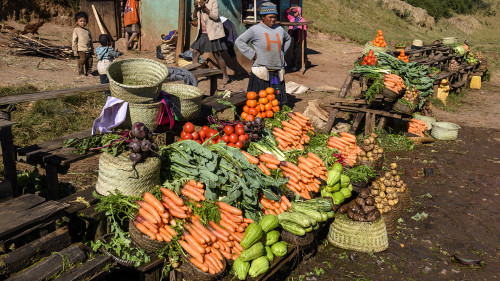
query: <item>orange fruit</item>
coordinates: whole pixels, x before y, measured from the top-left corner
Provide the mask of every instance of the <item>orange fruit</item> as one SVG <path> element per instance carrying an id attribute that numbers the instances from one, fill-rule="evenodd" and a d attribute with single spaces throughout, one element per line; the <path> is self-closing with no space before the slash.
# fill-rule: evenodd
<path id="1" fill-rule="evenodd" d="M 254 121 L 255 120 L 255 116 L 251 115 L 249 115 L 246 117 L 246 121 Z"/>
<path id="2" fill-rule="evenodd" d="M 248 113 L 248 111 L 250 107 L 246 105 L 243 107 L 243 111 L 247 113 Z"/>
<path id="3" fill-rule="evenodd" d="M 246 119 L 249 114 L 245 112 L 242 112 L 241 114 L 241 118 L 245 120 L 246 120 Z"/>
<path id="4" fill-rule="evenodd" d="M 247 99 L 251 100 L 256 99 L 257 95 L 255 92 L 251 91 L 252 92 L 248 92 L 247 95 Z"/>
<path id="5" fill-rule="evenodd" d="M 257 101 L 255 100 L 247 100 L 246 105 L 250 107 L 251 108 L 252 108 L 256 107 L 257 103 Z"/>
<path id="6" fill-rule="evenodd" d="M 260 92 L 259 90 L 259 97 L 261 98 L 265 98 L 267 96 L 267 92 L 265 90 L 261 90 Z"/>
<path id="7" fill-rule="evenodd" d="M 262 114 L 260 113 L 258 113 L 256 117 L 263 118 L 264 118 Z"/>
<path id="8" fill-rule="evenodd" d="M 256 116 L 258 113 L 257 109 L 255 108 L 250 108 L 248 114 L 251 115 Z"/>
<path id="9" fill-rule="evenodd" d="M 272 106 L 278 106 L 279 103 L 278 100 L 272 100 L 271 102 Z"/>
<path id="10" fill-rule="evenodd" d="M 274 94 L 274 89 L 270 87 L 269 87 L 265 89 L 267 90 L 266 91 L 268 95 L 270 94 Z"/>
<path id="11" fill-rule="evenodd" d="M 273 94 L 268 94 L 267 98 L 268 98 L 269 101 L 271 101 L 275 99 L 275 95 Z"/>
<path id="12" fill-rule="evenodd" d="M 271 103 L 267 103 L 265 106 L 265 110 L 267 111 L 272 110 L 272 106 L 273 107 Z"/>
<path id="13" fill-rule="evenodd" d="M 263 104 L 259 104 L 258 107 L 260 112 L 264 112 L 265 110 L 265 106 Z"/>
<path id="14" fill-rule="evenodd" d="M 279 110 L 279 106 L 273 106 L 272 110 L 274 111 L 272 112 L 278 112 Z"/>
<path id="15" fill-rule="evenodd" d="M 266 111 L 266 113 L 265 113 L 268 118 L 269 118 L 273 117 L 274 113 L 273 115 L 273 111 L 269 110 L 271 111 Z"/>
<path id="16" fill-rule="evenodd" d="M 260 98 L 259 101 L 260 104 L 264 105 L 268 103 L 268 99 L 264 97 L 265 98 Z"/>

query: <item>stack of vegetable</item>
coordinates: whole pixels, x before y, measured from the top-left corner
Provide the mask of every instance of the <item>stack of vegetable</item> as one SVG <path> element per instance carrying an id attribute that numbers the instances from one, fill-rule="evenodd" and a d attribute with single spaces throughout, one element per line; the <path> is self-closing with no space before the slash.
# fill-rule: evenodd
<path id="1" fill-rule="evenodd" d="M 248 121 L 244 122 L 244 129 L 245 133 L 249 136 L 250 140 L 255 141 L 258 139 L 259 135 L 264 127 L 265 127 L 265 123 L 263 119 L 259 117 L 256 117 L 254 121 Z"/>
<path id="2" fill-rule="evenodd" d="M 376 65 L 377 63 L 377 59 L 372 50 L 370 50 L 367 56 L 364 57 L 362 63 L 361 61 L 361 65 Z"/>
<path id="3" fill-rule="evenodd" d="M 397 56 L 398 60 L 404 61 L 406 63 L 410 62 L 409 61 L 408 56 L 405 55 L 405 51 L 403 50 L 401 50 L 399 55 L 398 58 Z"/>
<path id="4" fill-rule="evenodd" d="M 154 240 L 170 242 L 175 235 L 179 234 L 168 224 L 175 225 L 175 220 L 173 220 L 174 213 L 170 212 L 170 210 L 166 210 L 163 204 L 150 193 L 145 192 L 143 196 L 145 201 L 138 201 L 136 202 L 139 207 L 139 214 L 135 216 L 133 223 L 142 233 L 150 237 L 150 239 Z M 177 198 L 182 201 L 178 196 Z"/>
<path id="5" fill-rule="evenodd" d="M 210 139 L 211 138 L 211 142 L 214 144 L 218 143 L 221 139 L 221 138 L 222 137 L 218 136 L 218 131 L 214 129 L 209 128 L 208 126 L 203 126 L 197 133 L 195 130 L 194 124 L 190 122 L 188 122 L 183 126 L 183 130 L 180 135 L 180 140 L 178 141 L 187 140 L 192 140 L 200 144 L 201 144 Z"/>
<path id="6" fill-rule="evenodd" d="M 328 172 L 328 176 L 327 183 L 326 187 L 321 190 L 321 197 L 328 197 L 333 200 L 333 204 L 338 205 L 342 204 L 345 200 L 347 198 L 351 197 L 352 185 L 350 182 L 350 178 L 346 175 L 342 174 L 343 168 L 340 163 L 335 163 L 332 168 Z"/>
<path id="7" fill-rule="evenodd" d="M 449 64 L 448 67 L 448 71 L 455 72 L 453 71 L 458 71 L 460 68 L 460 66 L 458 62 L 454 59 L 452 59 Z"/>
<path id="8" fill-rule="evenodd" d="M 243 217 L 242 211 L 224 202 L 219 201 L 215 203 L 219 208 L 221 215 L 221 219 L 218 224 L 220 225 L 230 232 L 230 234 L 227 238 L 230 240 L 235 240 L 241 242 L 243 235 L 248 224 L 253 222 L 253 220 L 249 219 Z"/>
<path id="9" fill-rule="evenodd" d="M 413 104 L 416 104 L 419 98 L 418 90 L 414 89 L 416 88 L 414 87 L 413 86 L 411 90 L 406 89 L 405 93 L 402 98 Z"/>
<path id="10" fill-rule="evenodd" d="M 270 262 L 274 260 L 274 256 L 281 257 L 287 253 L 287 245 L 284 241 L 279 242 L 280 235 L 276 228 L 278 225 L 278 220 L 276 216 L 272 215 L 266 215 L 261 219 L 260 223 L 253 222 L 248 227 L 245 232 L 241 245 L 244 249 L 238 258 L 233 262 L 233 268 L 239 280 L 245 280 L 248 274 L 253 278 L 254 278 L 268 271 L 269 269 Z"/>
<path id="11" fill-rule="evenodd" d="M 281 162 L 280 167 L 284 176 L 289 178 L 287 185 L 288 189 L 298 194 L 303 198 L 307 199 L 311 199 L 310 192 L 319 192 L 321 181 L 318 179 L 327 180 L 327 170 L 322 160 L 315 153 L 307 153 L 308 157 L 300 156 L 298 158 L 298 165 L 285 161 Z"/>
<path id="12" fill-rule="evenodd" d="M 335 148 L 339 150 L 340 153 L 344 156 L 344 160 L 347 165 L 353 166 L 356 162 L 356 158 L 357 154 L 361 151 L 360 147 L 356 145 L 356 137 L 353 135 L 346 132 L 341 132 L 339 137 L 335 137 L 333 136 L 328 138 L 328 147 L 331 149 Z"/>
<path id="13" fill-rule="evenodd" d="M 188 182 L 187 182 L 184 187 L 180 189 L 181 194 L 187 197 L 188 198 L 198 202 L 200 201 L 204 201 L 205 200 L 204 193 L 204 187 L 203 183 L 199 182 L 194 181 L 196 180 L 192 180 Z M 200 205 L 199 209 L 202 206 Z"/>
<path id="14" fill-rule="evenodd" d="M 402 181 L 397 171 L 397 163 L 391 163 L 390 166 L 391 170 L 385 173 L 385 175 L 375 180 L 370 187 L 371 191 L 371 195 L 375 197 L 375 205 L 382 214 L 390 211 L 394 205 L 396 205 L 399 201 L 397 191 L 404 192 L 406 188 L 406 184 Z"/>
<path id="15" fill-rule="evenodd" d="M 382 30 L 379 30 L 378 29 L 376 38 L 372 41 L 373 45 L 377 47 L 382 47 L 382 48 L 387 46 L 387 45 L 383 36 L 383 34 Z"/>
<path id="16" fill-rule="evenodd" d="M 425 136 L 424 133 L 428 128 L 425 122 L 421 120 L 411 119 L 409 123 L 408 121 L 408 132 L 418 136 L 423 137 Z"/>
<path id="17" fill-rule="evenodd" d="M 259 99 L 257 101 L 257 93 L 253 92 L 247 92 L 247 100 L 246 104 L 243 109 L 241 116 L 242 119 L 248 121 L 254 121 L 255 117 L 264 118 L 272 118 L 275 112 L 279 111 L 279 104 L 278 100 L 276 100 L 273 88 L 268 87 L 266 90 L 261 90 L 258 95 Z"/>
<path id="18" fill-rule="evenodd" d="M 398 93 L 402 90 L 407 88 L 405 85 L 404 81 L 400 76 L 393 74 L 385 74 L 384 77 L 384 86 L 388 89 L 394 92 Z"/>
<path id="19" fill-rule="evenodd" d="M 298 112 L 288 113 L 288 117 L 292 119 L 288 121 L 280 121 L 283 126 L 282 130 L 281 128 L 273 127 L 273 134 L 276 138 L 277 143 L 279 148 L 283 151 L 287 151 L 295 149 L 303 150 L 304 148 L 303 144 L 307 144 L 311 138 L 307 134 L 309 133 L 314 134 L 314 128 L 313 128 L 309 118 Z"/>
<path id="20" fill-rule="evenodd" d="M 377 141 L 378 135 L 374 133 L 373 132 L 370 136 L 363 141 L 363 146 L 361 146 L 361 151 L 358 156 L 358 159 L 362 161 L 376 161 L 382 157 L 383 157 L 383 152 L 384 152 L 383 148 L 378 145 Z"/>
<path id="21" fill-rule="evenodd" d="M 261 203 L 263 207 L 262 210 L 264 214 L 269 215 L 267 214 L 277 215 L 286 211 L 291 207 L 291 204 L 289 200 L 283 195 L 280 197 L 281 201 L 279 202 L 272 200 L 267 199 L 264 194 L 261 194 L 259 202 Z"/>
<path id="22" fill-rule="evenodd" d="M 129 141 L 129 151 L 131 152 L 129 155 L 130 160 L 133 162 L 133 167 L 143 159 L 147 158 L 152 153 L 157 154 L 159 147 L 152 139 L 152 134 L 146 126 L 142 123 L 137 122 L 133 124 L 132 129 L 129 133 L 129 137 L 133 138 Z"/>
<path id="23" fill-rule="evenodd" d="M 319 228 L 319 223 L 326 221 L 334 217 L 333 206 L 331 200 L 324 198 L 316 198 L 314 199 L 308 200 L 301 202 L 294 202 L 290 211 L 285 212 L 278 215 L 279 225 L 285 230 L 297 236 L 302 236 L 311 231 Z"/>
<path id="24" fill-rule="evenodd" d="M 478 59 L 477 60 L 472 52 L 468 53 L 468 54 L 466 58 L 466 62 L 470 64 L 477 64 L 479 62 Z"/>
<path id="25" fill-rule="evenodd" d="M 360 190 L 359 196 L 348 204 L 341 206 L 339 210 L 340 214 L 347 214 L 347 217 L 355 221 L 366 222 L 371 222 L 376 220 L 381 215 L 379 210 L 375 206 L 375 201 L 374 197 L 370 196 L 370 190 L 367 188 L 363 188 L 365 189 Z"/>
<path id="26" fill-rule="evenodd" d="M 245 133 L 244 126 L 241 124 L 236 124 L 234 127 L 229 125 L 225 126 L 223 130 L 224 134 L 221 139 L 229 146 L 233 146 L 237 147 L 241 149 L 243 146 L 243 142 L 248 140 L 249 138 L 248 134 Z"/>

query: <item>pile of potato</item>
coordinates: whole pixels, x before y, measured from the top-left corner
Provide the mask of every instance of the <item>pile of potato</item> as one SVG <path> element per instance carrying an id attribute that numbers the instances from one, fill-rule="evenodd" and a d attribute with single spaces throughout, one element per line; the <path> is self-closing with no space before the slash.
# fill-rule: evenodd
<path id="1" fill-rule="evenodd" d="M 347 214 L 347 217 L 355 221 L 366 222 L 371 222 L 376 220 L 381 214 L 375 206 L 375 200 L 373 196 L 370 196 L 370 190 L 367 188 L 363 188 L 360 192 L 358 197 L 354 200 L 347 204 L 340 207 L 339 212 L 342 214 Z"/>
<path id="2" fill-rule="evenodd" d="M 386 172 L 384 176 L 378 178 L 374 181 L 370 187 L 371 191 L 370 194 L 374 196 L 375 202 L 375 206 L 382 214 L 390 211 L 394 205 L 396 205 L 399 201 L 399 197 L 398 193 L 403 193 L 406 189 L 406 185 L 401 179 L 397 171 L 397 163 L 390 163 L 390 171 Z"/>
<path id="3" fill-rule="evenodd" d="M 372 133 L 368 138 L 363 141 L 363 145 L 361 147 L 361 151 L 358 156 L 358 159 L 362 161 L 375 161 L 384 156 L 383 155 L 384 150 L 377 144 L 377 140 L 378 135 L 374 133 Z"/>
<path id="4" fill-rule="evenodd" d="M 414 104 L 415 104 L 417 99 L 419 96 L 418 92 L 413 86 L 411 90 L 408 90 L 408 88 L 403 96 L 403 98 Z"/>

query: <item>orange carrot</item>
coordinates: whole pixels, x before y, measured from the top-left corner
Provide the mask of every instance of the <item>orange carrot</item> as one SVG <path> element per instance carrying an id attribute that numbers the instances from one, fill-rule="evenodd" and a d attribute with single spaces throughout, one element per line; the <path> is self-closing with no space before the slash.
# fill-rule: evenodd
<path id="1" fill-rule="evenodd" d="M 143 201 L 139 201 L 139 200 L 135 202 L 142 208 L 154 217 L 158 224 L 161 220 L 162 221 L 157 209 L 148 203 Z"/>
<path id="2" fill-rule="evenodd" d="M 183 213 L 186 211 L 178 205 L 169 197 L 165 195 L 162 196 L 162 201 L 167 208 L 170 212 L 175 211 L 176 211 L 179 213 Z"/>
<path id="3" fill-rule="evenodd" d="M 153 224 L 157 224 L 160 222 L 158 221 L 157 221 L 156 217 L 151 214 L 144 209 L 145 208 L 141 208 L 143 207 L 139 208 L 139 214 L 143 217 L 148 221 Z"/>
<path id="4" fill-rule="evenodd" d="M 221 201 L 218 201 L 215 203 L 220 209 L 225 210 L 230 213 L 236 215 L 242 215 L 242 211 L 241 210 L 226 203 Z"/>
<path id="5" fill-rule="evenodd" d="M 165 210 L 163 206 L 160 201 L 156 198 L 150 193 L 149 192 L 145 192 L 143 195 L 144 200 L 151 205 L 160 213 L 164 212 Z"/>
<path id="6" fill-rule="evenodd" d="M 202 254 L 201 254 L 195 250 L 186 242 L 182 240 L 178 240 L 178 242 L 185 251 L 187 252 L 197 260 L 202 263 L 204 262 L 204 258 Z"/>
<path id="7" fill-rule="evenodd" d="M 150 239 L 155 240 L 156 238 L 156 237 L 155 233 L 151 232 L 147 227 L 140 223 L 136 221 L 133 221 L 133 223 L 139 230 L 140 231 L 144 234 L 150 237 Z"/>
<path id="8" fill-rule="evenodd" d="M 221 210 L 221 215 L 222 213 L 226 216 L 232 221 L 236 223 L 242 223 L 243 221 L 243 220 L 242 216 L 237 216 L 230 213 L 224 210 Z"/>
<path id="9" fill-rule="evenodd" d="M 258 164 L 259 162 L 259 160 L 257 158 L 242 150 L 241 151 L 243 155 L 244 153 L 244 155 L 251 164 Z"/>
<path id="10" fill-rule="evenodd" d="M 227 237 L 231 234 L 226 230 L 224 229 L 220 226 L 214 222 L 213 221 L 209 221 L 209 225 L 217 231 L 226 237 Z"/>
<path id="11" fill-rule="evenodd" d="M 185 213 L 176 211 L 177 210 L 170 210 L 171 215 L 174 217 L 176 217 L 182 219 L 186 218 L 189 216 Z"/>
<path id="12" fill-rule="evenodd" d="M 279 168 L 280 167 L 274 164 L 266 163 L 265 166 L 270 169 L 275 170 Z"/>
<path id="13" fill-rule="evenodd" d="M 191 258 L 188 260 L 192 263 L 202 271 L 206 273 L 207 271 L 208 273 L 208 266 L 206 264 L 202 263 L 197 260 L 193 258 Z"/>
<path id="14" fill-rule="evenodd" d="M 265 162 L 276 165 L 279 165 L 280 163 L 280 161 L 276 159 L 273 155 L 265 153 L 261 155 L 260 154 L 259 159 L 260 161 Z"/>
<path id="15" fill-rule="evenodd" d="M 196 236 L 200 237 L 202 242 L 201 244 L 205 244 L 210 242 L 211 241 L 210 237 L 201 231 L 200 231 L 191 224 L 184 224 L 184 228 L 189 231 L 189 232 L 192 236 L 196 238 Z"/>
<path id="16" fill-rule="evenodd" d="M 190 191 L 184 188 L 183 187 L 180 191 L 183 195 L 196 201 L 201 201 L 201 198 L 197 195 Z"/>
<path id="17" fill-rule="evenodd" d="M 160 189 L 162 193 L 170 198 L 176 205 L 180 206 L 184 205 L 184 204 L 183 200 L 172 191 L 166 188 L 161 187 Z"/>
<path id="18" fill-rule="evenodd" d="M 209 237 L 212 242 L 214 242 L 218 239 L 212 233 L 203 226 L 199 220 L 193 220 L 192 222 L 194 227 L 199 231 L 203 232 L 203 233 Z"/>
<path id="19" fill-rule="evenodd" d="M 156 234 L 158 231 L 157 226 L 155 226 L 145 219 L 145 218 L 140 215 L 136 215 L 135 218 L 138 222 L 143 224 L 145 226 L 152 232 Z"/>
<path id="20" fill-rule="evenodd" d="M 222 220 L 218 223 L 228 231 L 231 233 L 234 233 L 235 232 L 235 228 L 231 225 L 227 223 L 223 220 Z"/>

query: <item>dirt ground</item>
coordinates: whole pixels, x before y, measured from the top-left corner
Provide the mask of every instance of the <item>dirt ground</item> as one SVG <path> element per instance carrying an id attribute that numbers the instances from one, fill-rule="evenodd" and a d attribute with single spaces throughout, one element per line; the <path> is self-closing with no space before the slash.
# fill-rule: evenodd
<path id="1" fill-rule="evenodd" d="M 399 224 L 398 234 L 389 236 L 389 249 L 381 253 L 369 254 L 343 250 L 331 246 L 325 241 L 315 256 L 302 262 L 296 269 L 277 280 L 495 280 L 500 278 L 500 213 L 498 209 L 500 202 L 500 93 L 499 74 L 494 74 L 490 82 L 483 84 L 483 90 L 470 91 L 454 112 L 435 110 L 435 116 L 438 120 L 458 123 L 462 127 L 457 141 L 441 142 L 420 146 L 411 152 L 387 153 L 385 163 L 397 161 L 401 171 L 417 167 L 420 172 L 418 177 L 403 176 L 412 194 L 412 207 L 407 211 Z M 329 98 L 336 96 L 335 90 L 340 88 L 352 63 L 359 55 L 361 47 L 347 41 L 321 35 L 312 35 L 309 43 L 311 67 L 304 73 L 286 74 L 286 81 L 293 81 L 308 87 L 329 87 L 333 92 L 314 92 L 293 97 L 295 109 L 302 111 L 309 100 L 316 99 L 326 103 Z M 76 78 L 76 60 L 60 61 L 35 57 L 17 57 L 8 54 L 8 38 L 4 33 L 0 39 L 0 85 L 31 83 L 41 90 L 99 84 L 98 76 L 81 79 Z M 61 176 L 61 180 L 72 183 L 80 189 L 95 185 L 98 167 L 96 156 L 72 165 L 69 174 Z M 40 29 L 40 37 L 59 45 L 69 45 L 71 37 L 71 28 L 47 24 Z M 484 266 L 463 266 L 451 260 L 453 255 L 463 258 L 484 260 Z M 227 88 L 234 91 L 246 88 L 247 78 L 231 82 Z M 127 53 L 124 58 L 137 56 L 153 58 L 155 54 L 134 52 Z M 435 176 L 423 176 L 422 169 L 427 167 L 434 168 Z M 200 87 L 208 93 L 208 81 L 200 81 Z M 416 221 L 415 214 L 428 214 L 427 218 Z M 19 164 L 17 170 L 22 170 L 28 166 Z M 8 24 L 18 27 L 14 22 Z"/>

